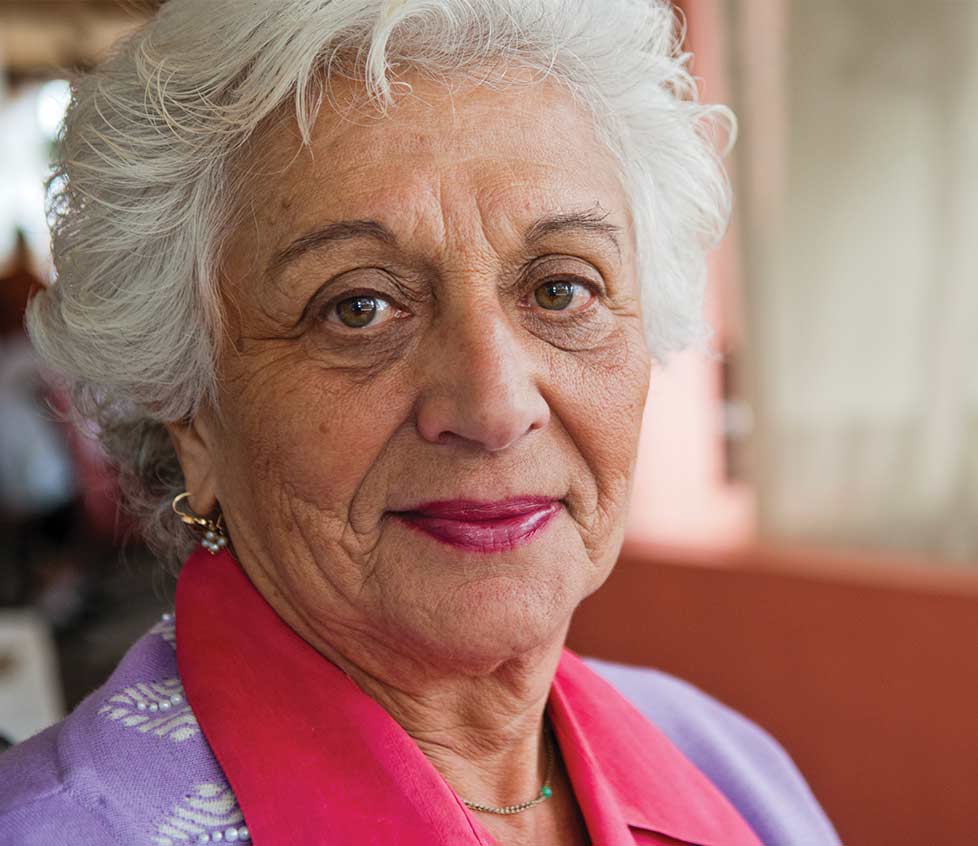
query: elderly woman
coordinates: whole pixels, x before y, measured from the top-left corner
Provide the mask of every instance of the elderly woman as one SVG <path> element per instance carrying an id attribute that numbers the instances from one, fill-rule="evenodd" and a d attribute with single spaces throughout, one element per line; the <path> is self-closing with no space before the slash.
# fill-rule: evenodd
<path id="1" fill-rule="evenodd" d="M 698 336 L 705 251 L 725 225 L 728 189 L 710 135 L 729 113 L 698 104 L 669 5 L 653 0 L 171 0 L 150 23 L 76 86 L 62 141 L 54 245 L 60 280 L 33 303 L 29 327 L 39 352 L 73 387 L 80 411 L 95 421 L 152 543 L 180 568 L 175 609 L 133 647 L 111 678 L 68 718 L 0 758 L 0 844 L 187 844 L 254 840 L 259 846 L 401 844 L 658 844 L 831 846 L 839 841 L 789 759 L 766 734 L 700 692 L 661 673 L 583 662 L 562 647 L 573 611 L 608 576 L 620 547 L 651 363 Z"/>

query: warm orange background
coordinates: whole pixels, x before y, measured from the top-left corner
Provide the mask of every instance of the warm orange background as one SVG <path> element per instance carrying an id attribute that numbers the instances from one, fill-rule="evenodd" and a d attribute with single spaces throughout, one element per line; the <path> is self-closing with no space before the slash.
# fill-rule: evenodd
<path id="1" fill-rule="evenodd" d="M 572 649 L 606 659 L 655 667 L 685 678 L 760 723 L 787 747 L 848 846 L 915 846 L 978 842 L 978 575 L 919 569 L 906 565 L 786 551 L 746 551 L 718 558 L 632 545 L 626 548 L 609 583 L 580 607 L 569 638 Z"/>

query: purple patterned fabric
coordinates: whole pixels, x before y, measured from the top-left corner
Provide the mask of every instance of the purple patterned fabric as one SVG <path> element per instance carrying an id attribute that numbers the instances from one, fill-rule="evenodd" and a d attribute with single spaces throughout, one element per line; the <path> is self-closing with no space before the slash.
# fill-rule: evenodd
<path id="1" fill-rule="evenodd" d="M 95 691 L 66 719 L 0 756 L 0 846 L 38 846 L 66 842 L 94 846 L 137 844 L 149 846 L 184 846 L 204 842 L 247 842 L 250 838 L 243 815 L 187 704 L 177 672 L 173 619 L 167 616 L 133 646 L 105 685 Z M 591 667 L 615 686 L 654 723 L 725 793 L 767 846 L 836 846 L 840 841 L 786 752 L 758 727 L 686 683 L 657 671 L 589 661 Z"/>

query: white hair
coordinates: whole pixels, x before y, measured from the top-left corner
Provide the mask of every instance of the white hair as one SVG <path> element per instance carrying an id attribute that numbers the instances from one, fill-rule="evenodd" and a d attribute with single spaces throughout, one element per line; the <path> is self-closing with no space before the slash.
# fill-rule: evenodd
<path id="1" fill-rule="evenodd" d="M 649 344 L 656 359 L 706 337 L 702 316 L 706 251 L 722 236 L 729 213 L 730 192 L 714 138 L 718 126 L 733 139 L 734 119 L 725 107 L 701 105 L 682 45 L 683 27 L 666 0 L 169 0 L 146 26 L 122 42 L 105 62 L 75 82 L 53 182 L 53 251 L 59 280 L 30 304 L 28 327 L 35 346 L 51 370 L 68 381 L 81 414 L 95 421 L 110 458 L 119 466 L 127 503 L 142 520 L 146 539 L 164 556 L 178 561 L 192 540 L 177 528 L 168 501 L 183 488 L 182 474 L 163 422 L 190 419 L 205 403 L 216 403 L 216 360 L 224 319 L 218 281 L 223 248 L 245 189 L 233 164 L 266 120 L 285 108 L 293 113 L 305 144 L 334 74 L 353 75 L 382 112 L 395 103 L 405 68 L 444 81 L 477 76 L 490 63 L 515 65 L 560 82 L 591 111 L 600 135 L 616 156 L 631 205 Z"/>

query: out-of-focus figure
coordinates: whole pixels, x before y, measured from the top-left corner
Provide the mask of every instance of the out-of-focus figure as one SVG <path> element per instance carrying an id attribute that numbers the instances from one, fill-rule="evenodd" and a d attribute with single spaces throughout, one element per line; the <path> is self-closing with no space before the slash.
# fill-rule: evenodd
<path id="1" fill-rule="evenodd" d="M 78 589 L 82 577 L 72 546 L 79 521 L 80 491 L 68 433 L 52 406 L 50 393 L 42 379 L 36 358 L 23 330 L 23 313 L 28 297 L 41 284 L 33 273 L 25 238 L 19 234 L 13 259 L 0 281 L 0 518 L 8 561 L 0 581 L 0 602 L 16 605 L 36 602 L 57 627 L 67 623 L 80 612 L 84 592 Z"/>

